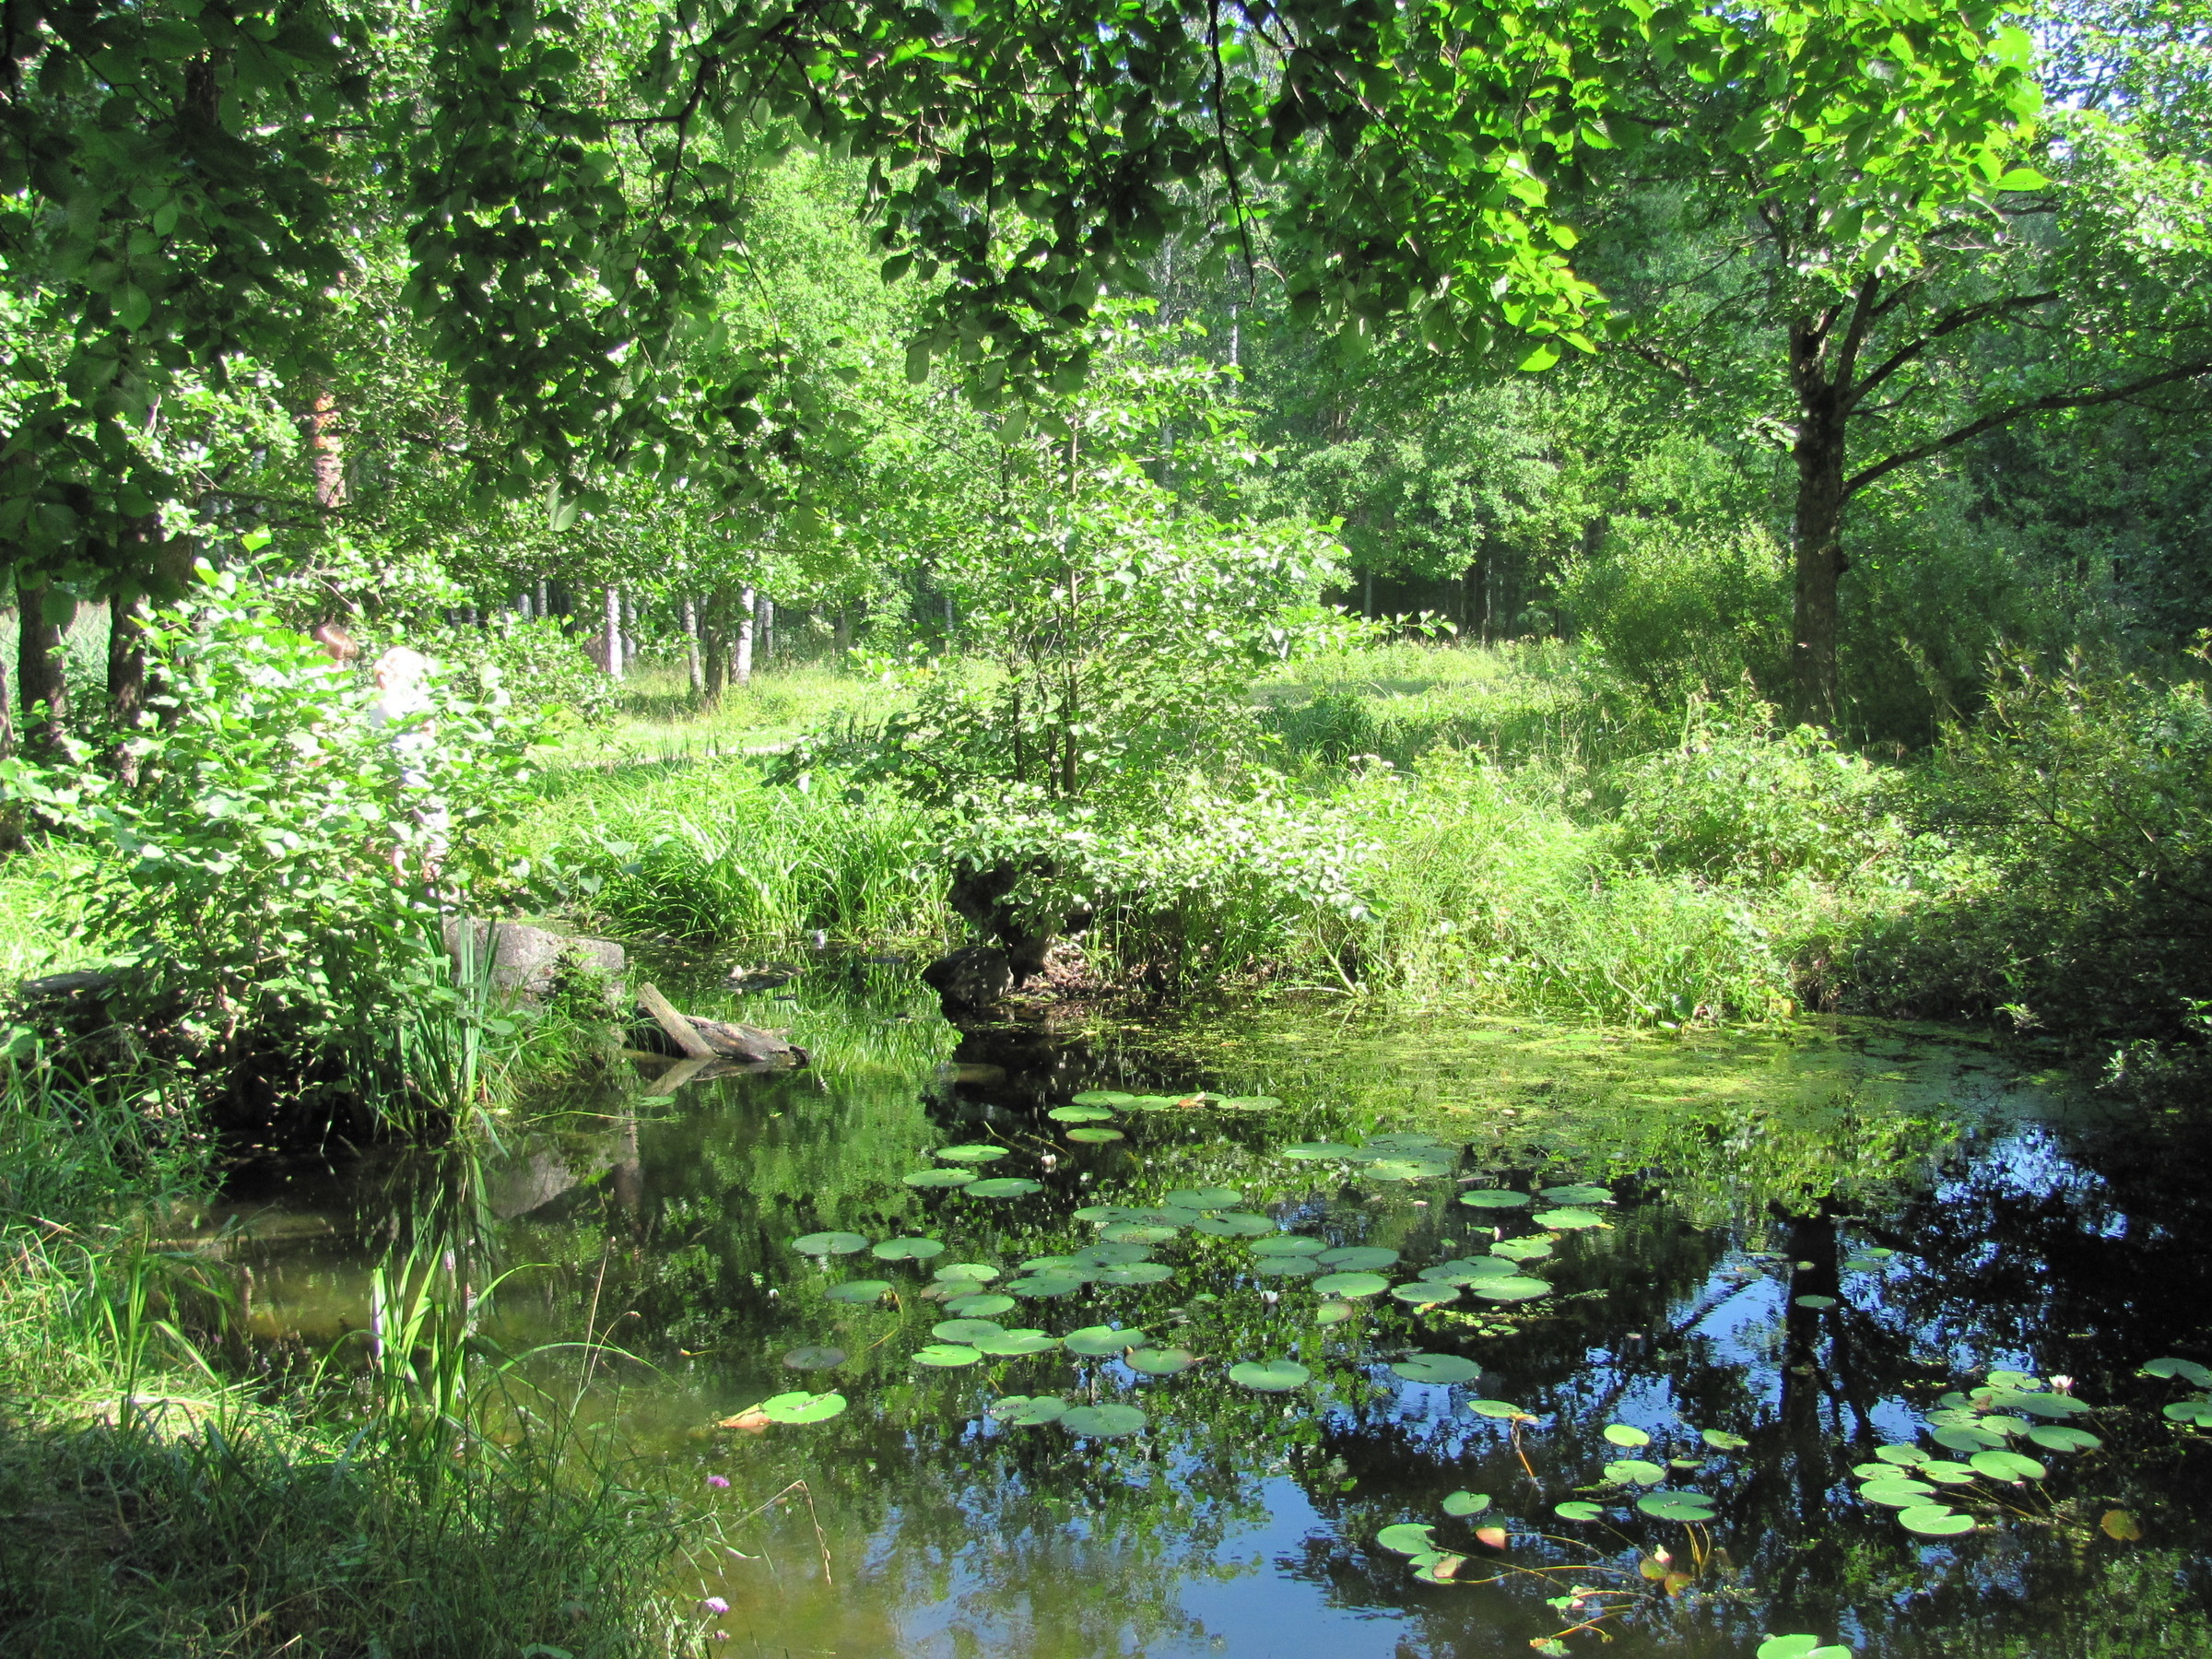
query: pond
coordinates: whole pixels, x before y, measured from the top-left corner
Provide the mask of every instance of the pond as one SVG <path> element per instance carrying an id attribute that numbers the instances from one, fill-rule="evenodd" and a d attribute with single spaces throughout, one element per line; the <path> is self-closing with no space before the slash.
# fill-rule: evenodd
<path id="1" fill-rule="evenodd" d="M 608 1426 L 658 1484 L 709 1511 L 714 1533 L 696 1559 L 700 1639 L 730 1653 L 878 1659 L 1468 1655 L 1531 1652 L 1794 1656 L 1821 1644 L 1912 1658 L 2203 1652 L 2212 1536 L 2204 1521 L 2208 1329 L 2205 1125 L 2191 1115 L 2124 1113 L 1969 1034 L 1868 1025 L 1630 1038 L 1506 1021 L 1377 1022 L 1309 1007 L 1100 1030 L 1018 1026 L 956 1032 L 902 971 L 881 967 L 719 1010 L 794 1029 L 814 1066 L 653 1093 L 658 1065 L 618 1061 L 494 1153 L 256 1164 L 240 1171 L 211 1226 L 246 1273 L 253 1328 L 268 1343 L 321 1354 L 369 1323 L 371 1271 L 411 1230 L 441 1224 L 486 1303 L 478 1340 Z M 560 1347 L 592 1335 L 622 1355 Z"/>

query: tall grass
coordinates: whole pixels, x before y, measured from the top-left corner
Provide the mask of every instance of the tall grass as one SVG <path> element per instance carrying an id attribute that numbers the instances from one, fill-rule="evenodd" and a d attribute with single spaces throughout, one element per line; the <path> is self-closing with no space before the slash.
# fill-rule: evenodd
<path id="1" fill-rule="evenodd" d="M 926 810 L 882 791 L 861 793 L 765 786 L 750 767 L 630 768 L 556 803 L 536 822 L 528 850 L 566 871 L 572 907 L 582 920 L 618 931 L 782 950 L 797 948 L 818 933 L 845 944 L 943 940 L 949 935 L 942 875 L 928 853 L 933 822 Z"/>
<path id="2" fill-rule="evenodd" d="M 0 1073 L 0 1167 L 8 1176 L 0 1244 L 0 1512 L 38 1522 L 0 1528 L 0 1650 L 71 1659 L 128 1652 L 182 1658 L 559 1653 L 596 1656 L 667 1655 L 681 1646 L 687 1623 L 668 1593 L 692 1524 L 681 1509 L 630 1479 L 552 1400 L 502 1391 L 514 1368 L 479 1352 L 471 1336 L 489 1288 L 455 1272 L 455 1242 L 419 1224 L 382 1271 L 382 1318 L 371 1363 L 325 1369 L 319 1387 L 236 1380 L 223 1267 L 188 1246 L 158 1241 L 177 1201 L 194 1192 L 194 1167 L 169 1154 L 147 1087 L 63 1083 L 64 1070 L 15 1064 Z"/>

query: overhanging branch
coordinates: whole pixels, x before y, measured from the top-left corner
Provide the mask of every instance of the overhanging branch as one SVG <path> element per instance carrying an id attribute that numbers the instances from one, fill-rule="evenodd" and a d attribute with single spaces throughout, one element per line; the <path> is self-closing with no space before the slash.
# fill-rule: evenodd
<path id="1" fill-rule="evenodd" d="M 1954 447 L 2030 414 L 2100 406 L 2123 400 L 2159 386 L 2212 374 L 2212 357 L 2186 363 L 2115 386 L 2075 393 L 2054 394 L 1997 410 L 1936 439 L 1898 453 L 1863 469 L 1845 481 L 1844 493 L 1847 498 L 1887 474 Z"/>

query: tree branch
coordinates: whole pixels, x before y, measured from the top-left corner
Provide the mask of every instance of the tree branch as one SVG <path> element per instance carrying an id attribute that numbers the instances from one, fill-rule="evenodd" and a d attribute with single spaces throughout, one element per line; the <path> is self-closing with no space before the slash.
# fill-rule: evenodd
<path id="1" fill-rule="evenodd" d="M 1887 378 L 1919 357 L 1935 341 L 1987 318 L 2016 311 L 2034 309 L 2060 298 L 2055 290 L 2029 295 L 2021 295 L 1954 310 L 1942 318 L 1925 333 L 1895 352 L 1847 394 L 1846 407 L 1854 407 L 1860 399 L 1878 387 Z"/>
<path id="2" fill-rule="evenodd" d="M 2100 406 L 2120 401 L 2161 385 L 2212 375 L 2212 358 L 2187 363 L 2113 387 L 2074 393 L 2055 394 L 1995 411 L 1938 438 L 1899 453 L 1865 468 L 1846 480 L 1843 488 L 1846 499 L 1889 472 L 1943 452 L 2025 416 L 2036 413 Z"/>

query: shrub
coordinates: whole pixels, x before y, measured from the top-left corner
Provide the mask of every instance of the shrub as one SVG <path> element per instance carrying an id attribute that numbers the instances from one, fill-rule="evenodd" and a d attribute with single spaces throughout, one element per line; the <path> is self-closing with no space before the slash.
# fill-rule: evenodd
<path id="1" fill-rule="evenodd" d="M 1850 879 L 1901 850 L 1909 838 L 1901 824 L 1885 809 L 1885 780 L 1865 759 L 1841 751 L 1830 737 L 1809 727 L 1783 729 L 1772 707 L 1740 692 L 1717 705 L 1695 699 L 1688 711 L 1681 745 L 1616 768 L 1609 781 L 1621 794 L 1620 806 L 1609 836 L 1613 855 L 1627 865 L 1755 887 L 1771 886 L 1799 874 L 1831 882 Z"/>
<path id="2" fill-rule="evenodd" d="M 2199 1041 L 2212 989 L 2212 703 L 2201 680 L 2163 684 L 2077 671 L 2053 677 L 2017 676 L 1977 724 L 1959 731 L 1914 778 L 1904 806 L 1919 827 L 1957 844 L 1946 882 L 1908 905 L 1867 921 L 1855 932 L 1849 980 L 1856 1002 L 1878 1009 L 1933 1014 L 2009 1012 L 2018 1024 L 2064 1033 Z"/>
<path id="3" fill-rule="evenodd" d="M 434 900 L 414 877 L 434 858 L 441 888 L 463 895 L 497 869 L 500 836 L 523 806 L 530 729 L 505 715 L 494 678 L 483 704 L 448 696 L 414 720 L 435 739 L 401 753 L 392 737 L 409 727 L 374 729 L 367 717 L 370 694 L 351 671 L 333 665 L 312 640 L 282 625 L 248 580 L 203 568 L 196 595 L 154 619 L 147 635 L 162 716 L 136 735 L 144 783 L 126 788 L 87 768 L 6 763 L 0 784 L 98 849 L 81 876 L 87 938 L 135 970 L 135 985 L 147 1002 L 223 1043 L 248 1026 L 299 1041 L 381 1036 L 441 950 Z"/>

